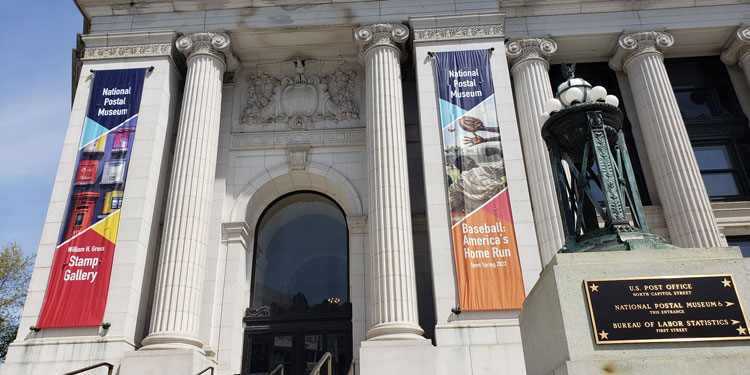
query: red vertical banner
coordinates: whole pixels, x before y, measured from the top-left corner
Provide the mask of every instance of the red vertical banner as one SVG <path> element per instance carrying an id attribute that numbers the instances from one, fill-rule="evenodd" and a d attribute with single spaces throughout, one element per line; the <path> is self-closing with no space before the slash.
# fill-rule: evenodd
<path id="1" fill-rule="evenodd" d="M 447 178 L 454 254 L 461 310 L 494 310 L 521 309 L 525 294 L 508 190 L 491 73 L 489 64 L 490 54 L 488 50 L 436 52 L 437 73 L 444 160 Z"/>
<path id="2" fill-rule="evenodd" d="M 146 69 L 95 71 L 92 92 L 81 138 L 71 191 L 51 269 L 47 288 L 37 327 L 42 328 L 97 326 L 101 324 L 105 312 L 124 189 L 126 172 L 132 148 Z"/>

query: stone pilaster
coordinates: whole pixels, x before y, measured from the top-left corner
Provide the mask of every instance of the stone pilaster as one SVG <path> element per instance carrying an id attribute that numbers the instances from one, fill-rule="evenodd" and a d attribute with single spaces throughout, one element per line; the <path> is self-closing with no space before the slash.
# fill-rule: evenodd
<path id="1" fill-rule="evenodd" d="M 360 45 L 360 60 L 366 67 L 366 96 L 367 106 L 366 117 L 368 157 L 369 205 L 369 227 L 370 247 L 373 257 L 372 287 L 373 311 L 373 327 L 367 332 L 367 338 L 373 340 L 410 339 L 422 339 L 423 330 L 418 326 L 416 284 L 413 251 L 403 104 L 400 65 L 401 52 L 400 45 L 408 39 L 409 31 L 406 26 L 398 24 L 376 24 L 357 28 L 354 37 Z"/>
<path id="2" fill-rule="evenodd" d="M 724 50 L 721 55 L 721 60 L 728 65 L 738 64 L 742 69 L 749 84 L 750 82 L 750 26 L 744 25 L 739 27 L 726 48 Z"/>
<path id="3" fill-rule="evenodd" d="M 553 93 L 548 73 L 549 67 L 548 58 L 557 51 L 557 44 L 551 39 L 532 38 L 512 41 L 506 44 L 506 54 L 508 58 L 514 85 L 514 92 L 527 175 L 534 177 L 528 179 L 529 188 L 542 265 L 547 264 L 562 246 L 565 239 L 557 197 L 547 148 L 541 136 L 541 123 L 538 116 L 544 111 L 544 103 L 553 97 Z"/>
<path id="4" fill-rule="evenodd" d="M 230 41 L 227 34 L 202 32 L 183 36 L 176 40 L 177 49 L 187 56 L 187 72 L 170 184 L 150 328 L 150 333 L 143 341 L 144 349 L 171 349 L 188 348 L 201 350 L 203 344 L 198 337 L 199 320 L 212 192 L 216 165 L 222 90 L 222 77 L 228 66 L 235 67 L 237 62 L 229 49 Z"/>
<path id="5" fill-rule="evenodd" d="M 651 31 L 623 34 L 619 39 L 619 46 L 614 56 L 610 60 L 610 66 L 616 70 L 623 70 L 627 74 L 635 102 L 648 156 L 655 176 L 658 193 L 664 207 L 665 217 L 672 242 L 680 247 L 713 247 L 722 246 L 723 241 L 717 226 L 711 207 L 679 108 L 664 65 L 662 51 L 675 43 L 673 37 L 667 33 Z"/>

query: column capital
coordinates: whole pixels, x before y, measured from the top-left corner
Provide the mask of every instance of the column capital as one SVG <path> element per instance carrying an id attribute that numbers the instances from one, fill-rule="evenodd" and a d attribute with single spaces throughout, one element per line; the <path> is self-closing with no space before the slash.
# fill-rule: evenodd
<path id="1" fill-rule="evenodd" d="M 408 27 L 402 24 L 389 24 L 384 23 L 380 24 L 366 25 L 357 28 L 354 33 L 354 38 L 360 47 L 359 58 L 362 63 L 366 55 L 369 51 L 377 47 L 388 47 L 397 49 L 401 53 L 400 45 L 404 43 L 409 37 L 409 31 Z"/>
<path id="2" fill-rule="evenodd" d="M 226 71 L 236 71 L 239 67 L 239 61 L 232 51 L 231 46 L 231 42 L 228 34 L 221 32 L 198 32 L 184 35 L 178 38 L 175 43 L 178 51 L 185 55 L 188 60 L 192 57 L 198 55 L 209 55 L 221 61 L 226 67 Z"/>
<path id="3" fill-rule="evenodd" d="M 750 25 L 741 25 L 736 31 L 726 48 L 721 52 L 721 60 L 728 65 L 738 64 L 742 65 L 743 58 L 750 54 Z"/>
<path id="4" fill-rule="evenodd" d="M 673 36 L 665 32 L 655 31 L 639 31 L 641 32 L 624 33 L 619 37 L 617 49 L 609 61 L 609 66 L 614 70 L 619 71 L 623 70 L 630 61 L 635 58 L 647 54 L 657 54 L 662 55 L 662 51 L 670 47 L 674 44 L 674 40 Z"/>
<path id="5" fill-rule="evenodd" d="M 549 64 L 549 57 L 557 51 L 557 45 L 554 40 L 546 38 L 528 38 L 509 41 L 505 46 L 508 60 L 511 65 L 511 71 L 521 63 L 532 60 L 537 60 L 543 62 L 548 70 Z"/>

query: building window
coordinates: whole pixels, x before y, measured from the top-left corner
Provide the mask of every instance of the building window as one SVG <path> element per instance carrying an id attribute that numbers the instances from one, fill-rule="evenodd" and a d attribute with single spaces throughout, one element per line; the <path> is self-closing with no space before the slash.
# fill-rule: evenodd
<path id="1" fill-rule="evenodd" d="M 750 129 L 747 118 L 743 112 L 738 101 L 725 66 L 718 57 L 701 57 L 697 58 L 666 59 L 665 64 L 694 152 L 709 197 L 714 201 L 750 200 Z"/>
<path id="2" fill-rule="evenodd" d="M 727 241 L 729 246 L 735 246 L 740 247 L 743 257 L 750 257 L 750 236 L 734 236 L 732 237 L 727 237 Z"/>
<path id="3" fill-rule="evenodd" d="M 575 69 L 575 76 L 585 80 L 593 86 L 602 86 L 606 88 L 609 93 L 615 95 L 619 98 L 622 98 L 615 72 L 611 70 L 606 62 L 597 62 L 595 63 L 577 63 Z M 632 135 L 632 127 L 621 99 L 619 108 L 623 113 L 624 117 L 623 124 L 623 131 L 641 200 L 643 205 L 651 205 L 651 202 L 634 139 Z M 564 81 L 560 64 L 550 66 L 549 73 L 553 91 L 556 92 L 558 85 Z M 604 201 L 603 194 L 598 186 L 592 182 L 590 187 L 594 198 L 602 202 Z"/>

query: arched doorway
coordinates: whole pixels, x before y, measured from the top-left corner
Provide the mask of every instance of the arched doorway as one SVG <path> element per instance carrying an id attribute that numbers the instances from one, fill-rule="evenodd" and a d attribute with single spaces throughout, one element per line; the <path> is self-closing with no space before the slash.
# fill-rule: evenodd
<path id="1" fill-rule="evenodd" d="M 246 311 L 243 351 L 242 374 L 260 375 L 269 373 L 279 366 L 283 366 L 285 375 L 306 375 L 325 352 L 332 352 L 334 374 L 345 374 L 352 359 L 351 309 L 348 276 L 348 232 L 344 212 L 334 201 L 322 194 L 304 191 L 287 194 L 270 204 L 261 216 L 256 229 L 253 256 L 253 278 L 250 307 Z"/>

